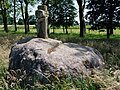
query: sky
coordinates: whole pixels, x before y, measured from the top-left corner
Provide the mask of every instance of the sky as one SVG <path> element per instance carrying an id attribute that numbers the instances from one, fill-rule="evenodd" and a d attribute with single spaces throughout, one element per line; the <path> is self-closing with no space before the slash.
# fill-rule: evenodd
<path id="1" fill-rule="evenodd" d="M 77 12 L 77 17 L 74 19 L 79 22 L 79 8 L 76 0 L 74 0 L 75 6 L 77 10 L 78 14 Z M 86 8 L 84 11 L 84 14 L 85 16 L 88 10 Z"/>
<path id="2" fill-rule="evenodd" d="M 74 0 L 74 3 L 77 10 L 77 13 L 79 10 L 78 5 L 76 0 Z M 79 24 L 79 14 L 78 12 L 77 14 L 77 18 L 76 16 L 75 20 L 78 21 Z"/>

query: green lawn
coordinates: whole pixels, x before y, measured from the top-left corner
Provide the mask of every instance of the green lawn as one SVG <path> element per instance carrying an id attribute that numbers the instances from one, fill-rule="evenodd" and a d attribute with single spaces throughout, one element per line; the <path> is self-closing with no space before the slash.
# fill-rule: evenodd
<path id="1" fill-rule="evenodd" d="M 74 27 L 69 27 L 68 29 L 68 33 L 70 34 L 65 34 L 65 31 L 64 33 L 62 28 L 57 28 L 55 29 L 55 33 L 53 36 L 52 32 L 53 34 L 53 30 L 51 27 L 50 32 L 51 33 L 50 38 L 52 36 L 60 38 L 59 37 L 61 38 L 62 34 L 64 39 L 64 35 L 66 37 L 72 37 L 81 38 L 79 37 L 80 29 L 79 31 L 79 26 L 72 26 Z M 106 31 L 104 28 L 105 32 L 100 32 L 99 34 L 99 30 L 96 30 L 92 31 L 94 30 L 88 31 L 88 29 L 86 29 L 86 33 L 84 39 L 106 39 L 107 35 L 106 37 Z M 14 32 L 14 26 L 12 25 L 8 25 L 9 33 L 16 34 L 24 34 L 24 27 L 25 26 L 21 25 L 16 26 L 18 27 L 18 31 L 16 32 Z M 120 37 L 120 30 L 118 27 L 115 31 L 114 29 L 114 34 L 110 36 L 110 39 L 119 39 Z M 35 25 L 30 25 L 30 30 L 29 34 L 34 35 L 36 34 L 36 30 Z M 5 34 L 7 33 L 3 32 L 3 25 L 0 25 L 0 34 L 3 33 L 1 34 L 5 33 Z M 89 28 L 91 26 L 86 26 L 86 28 Z"/>

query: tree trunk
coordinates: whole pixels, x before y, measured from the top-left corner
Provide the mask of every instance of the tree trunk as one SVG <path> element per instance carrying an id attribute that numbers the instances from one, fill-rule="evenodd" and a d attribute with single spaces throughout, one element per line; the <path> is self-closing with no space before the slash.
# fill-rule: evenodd
<path id="1" fill-rule="evenodd" d="M 24 15 L 22 2 L 19 0 L 20 4 L 21 2 L 21 7 L 22 15 L 24 23 L 25 30 L 25 34 L 27 34 L 29 30 L 29 24 L 28 11 L 28 2 L 25 0 L 25 6 L 26 4 L 25 9 L 25 17 Z"/>
<path id="2" fill-rule="evenodd" d="M 65 25 L 66 34 L 68 34 L 67 25 Z"/>
<path id="3" fill-rule="evenodd" d="M 83 25 L 83 30 L 85 36 L 86 33 L 86 29 L 85 20 L 82 22 L 84 22 Z"/>
<path id="4" fill-rule="evenodd" d="M 107 39 L 111 38 L 110 37 L 110 32 L 109 25 L 108 18 L 106 18 L 106 26 L 107 34 L 106 32 L 107 36 Z"/>
<path id="5" fill-rule="evenodd" d="M 21 12 L 22 12 L 22 17 L 24 22 L 24 27 L 25 27 L 25 29 L 26 29 L 26 25 L 25 25 L 26 23 L 25 23 L 25 17 L 24 18 L 23 5 L 22 5 L 22 2 L 19 0 L 20 4 L 21 4 Z M 26 30 L 25 31 L 26 31 Z M 26 33 L 26 32 L 25 32 Z"/>
<path id="6" fill-rule="evenodd" d="M 83 17 L 82 6 L 79 6 L 79 12 L 80 24 L 80 37 L 84 37 L 83 25 L 84 21 L 83 23 Z"/>
<path id="7" fill-rule="evenodd" d="M 21 7 L 21 9 L 23 21 L 24 21 L 25 18 L 24 17 L 23 6 L 21 2 L 20 1 Z"/>
<path id="8" fill-rule="evenodd" d="M 25 29 L 25 33 L 26 35 L 29 31 L 29 24 L 28 11 L 28 3 L 26 3 L 25 12 L 25 26 L 26 24 Z"/>
<path id="9" fill-rule="evenodd" d="M 107 39 L 111 38 L 110 37 L 110 31 L 108 25 L 107 27 Z"/>
<path id="10" fill-rule="evenodd" d="M 53 35 L 55 32 L 55 27 L 53 25 Z"/>
<path id="11" fill-rule="evenodd" d="M 112 0 L 110 0 L 110 4 L 109 15 L 109 25 L 110 35 L 113 34 L 113 26 L 112 22 L 113 18 L 113 13 L 112 4 Z"/>
<path id="12" fill-rule="evenodd" d="M 4 31 L 8 33 L 8 31 L 7 20 L 6 9 L 7 11 L 6 7 L 6 3 L 5 5 L 6 1 L 4 0 L 3 1 L 3 11 L 2 9 L 3 13 L 3 19 L 4 27 Z"/>
<path id="13" fill-rule="evenodd" d="M 85 24 L 83 23 L 85 23 L 84 20 L 84 16 L 83 12 L 85 7 L 85 0 L 84 0 L 84 4 L 82 6 L 82 0 L 77 0 L 77 1 L 79 8 L 79 13 L 80 25 L 80 37 L 84 37 Z"/>
<path id="14" fill-rule="evenodd" d="M 0 4 L 1 2 L 0 6 L 2 19 L 2 23 L 5 21 L 3 20 L 4 18 L 3 10 L 4 12 L 3 8 L 2 1 L 0 0 Z"/>
<path id="15" fill-rule="evenodd" d="M 63 25 L 63 33 L 65 33 L 65 30 Z"/>
<path id="16" fill-rule="evenodd" d="M 14 0 L 14 23 L 15 31 L 17 31 L 17 27 L 16 20 L 16 0 Z"/>

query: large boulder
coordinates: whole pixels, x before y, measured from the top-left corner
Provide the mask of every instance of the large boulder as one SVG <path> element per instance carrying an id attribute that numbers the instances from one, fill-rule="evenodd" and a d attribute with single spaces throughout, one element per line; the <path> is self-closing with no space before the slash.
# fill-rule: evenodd
<path id="1" fill-rule="evenodd" d="M 84 75 L 88 75 L 87 76 L 91 74 L 91 68 L 100 68 L 103 66 L 104 62 L 102 55 L 96 49 L 86 46 L 81 46 L 77 44 L 71 43 L 62 43 L 61 41 L 50 39 L 32 38 L 31 39 L 29 38 L 22 40 L 14 44 L 11 50 L 10 57 L 9 67 L 9 71 L 13 70 L 15 71 L 19 70 L 23 73 L 21 74 L 26 74 L 27 77 L 32 76 L 38 75 L 39 80 L 46 83 L 47 82 L 51 79 L 52 79 L 51 76 L 63 77 L 66 76 L 70 75 L 75 76 L 79 76 L 80 74 Z"/>

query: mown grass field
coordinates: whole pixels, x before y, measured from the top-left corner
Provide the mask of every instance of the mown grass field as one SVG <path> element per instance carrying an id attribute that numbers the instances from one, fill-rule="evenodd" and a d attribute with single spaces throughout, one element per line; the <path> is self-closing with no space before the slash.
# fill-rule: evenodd
<path id="1" fill-rule="evenodd" d="M 99 71 L 100 70 L 93 70 L 94 74 L 89 77 L 88 79 L 84 80 L 69 77 L 60 81 L 57 81 L 57 83 L 48 84 L 44 85 L 40 84 L 41 85 L 35 84 L 34 89 L 35 90 L 71 90 L 120 90 L 120 31 L 118 27 L 117 30 L 114 31 L 114 35 L 111 35 L 110 39 L 106 39 L 106 32 L 102 32 L 100 33 L 97 31 L 91 31 L 90 33 L 88 30 L 84 38 L 80 38 L 79 35 L 79 27 L 77 26 L 74 27 L 70 27 L 72 28 L 68 29 L 69 34 L 64 34 L 62 28 L 58 29 L 55 29 L 55 33 L 53 35 L 52 32 L 53 30 L 51 29 L 50 31 L 51 33 L 49 37 L 51 38 L 60 40 L 64 42 L 72 42 L 81 45 L 89 46 L 95 48 L 99 50 L 103 56 L 105 61 L 105 65 L 103 69 Z M 6 90 L 4 89 L 11 90 L 22 90 L 19 85 L 19 84 L 11 86 L 8 85 L 6 80 L 5 79 L 7 72 L 8 74 L 7 69 L 9 61 L 9 55 L 11 47 L 15 42 L 24 38 L 29 37 L 35 37 L 36 35 L 36 31 L 34 27 L 35 26 L 30 26 L 30 31 L 29 33 L 25 35 L 24 32 L 24 27 L 22 26 L 18 26 L 18 31 L 16 32 L 14 32 L 14 28 L 13 26 L 9 26 L 9 33 L 5 33 L 3 30 L 3 26 L 0 26 L 0 90 Z"/>

